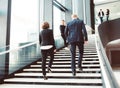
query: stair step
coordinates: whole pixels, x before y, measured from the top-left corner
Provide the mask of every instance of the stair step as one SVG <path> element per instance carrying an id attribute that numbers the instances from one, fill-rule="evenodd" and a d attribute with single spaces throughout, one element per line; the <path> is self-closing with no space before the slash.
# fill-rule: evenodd
<path id="1" fill-rule="evenodd" d="M 33 84 L 29 85 L 31 84 L 20 85 L 22 84 L 4 84 L 0 86 L 0 88 L 104 88 L 102 86 L 96 85 L 98 86 L 91 85 L 85 86 L 87 85 L 80 85 L 76 86 L 72 85 L 63 85 L 65 86 L 61 85 L 49 85 L 39 84 L 41 85 L 37 84 L 39 85 Z"/>
<path id="2" fill-rule="evenodd" d="M 101 74 L 99 73 L 77 73 L 76 77 L 101 77 Z M 47 73 L 47 76 L 53 76 L 66 77 L 72 77 L 72 73 Z M 20 73 L 16 73 L 15 76 L 42 76 L 42 73 L 27 73 L 24 72 Z"/>
<path id="3" fill-rule="evenodd" d="M 82 64 L 99 64 L 99 61 L 82 61 Z M 67 62 L 69 61 L 66 61 L 62 62 L 53 62 L 53 64 L 61 64 L 59 65 L 64 64 L 71 64 L 71 61 Z M 40 61 L 38 61 L 37 64 L 41 65 L 42 62 Z M 47 62 L 46 62 L 47 64 L 49 63 Z M 76 63 L 78 62 L 77 60 Z"/>
<path id="4" fill-rule="evenodd" d="M 58 53 L 54 54 L 54 56 L 70 56 L 72 54 L 68 53 Z M 82 55 L 97 55 L 97 53 L 85 53 Z M 79 53 L 76 53 L 76 55 L 79 55 Z"/>
<path id="5" fill-rule="evenodd" d="M 59 69 L 55 67 L 56 68 L 52 68 L 52 72 L 54 73 L 55 72 L 63 72 L 67 73 L 71 72 L 71 68 L 67 69 L 69 68 L 64 69 L 66 68 Z M 23 69 L 23 71 L 26 71 L 33 72 L 37 71 L 38 72 L 43 70 L 40 68 L 30 68 L 28 69 Z M 87 71 L 85 72 L 92 71 L 96 71 L 96 72 L 100 71 L 100 68 L 85 68 L 87 69 L 83 68 L 83 71 Z M 77 70 L 77 69 L 76 68 L 76 70 Z M 82 71 L 81 70 L 81 72 L 82 72 Z"/>
<path id="6" fill-rule="evenodd" d="M 54 54 L 70 54 L 70 52 L 68 51 L 64 51 L 66 52 L 57 52 Z M 84 51 L 84 53 L 97 53 L 97 51 Z M 76 54 L 78 53 L 77 51 Z"/>
<path id="7" fill-rule="evenodd" d="M 66 66 L 66 64 L 62 64 L 58 65 L 60 64 L 55 64 L 53 63 L 52 67 L 71 67 L 71 64 L 67 64 Z M 95 64 L 86 64 L 88 65 L 82 64 L 82 67 L 100 67 L 100 65 L 95 65 L 97 64 L 93 65 Z M 30 65 L 30 67 L 41 67 L 41 65 Z M 77 66 L 77 65 L 76 64 L 76 66 Z"/>
<path id="8" fill-rule="evenodd" d="M 102 80 L 100 79 L 78 79 L 72 78 L 74 79 L 69 79 L 69 80 L 65 78 L 64 80 L 64 78 L 62 79 L 48 78 L 48 80 L 44 80 L 43 78 L 12 78 L 10 79 L 5 79 L 4 82 L 7 83 L 14 83 L 29 84 L 34 84 L 32 83 L 37 84 L 45 84 L 49 85 L 47 84 L 52 85 L 102 85 Z"/>
<path id="9" fill-rule="evenodd" d="M 61 58 L 54 59 L 54 62 L 62 62 L 66 61 L 70 62 L 72 60 L 65 58 L 66 59 L 62 58 Z M 92 58 L 94 59 L 90 58 L 83 58 L 84 61 L 98 61 L 100 59 L 96 58 Z M 78 61 L 77 59 L 76 61 Z M 48 58 L 48 60 L 49 60 L 49 59 Z"/>
<path id="10" fill-rule="evenodd" d="M 96 61 L 100 59 L 97 57 L 92 57 L 86 58 L 88 57 L 84 57 L 83 56 L 82 61 L 91 60 L 92 61 Z M 71 61 L 71 58 L 54 58 L 54 61 L 61 60 L 67 61 Z M 47 58 L 47 62 L 49 59 L 51 58 Z M 76 57 L 76 62 L 78 60 Z M 41 60 L 40 59 L 40 61 L 41 61 Z"/>
<path id="11" fill-rule="evenodd" d="M 64 58 L 62 57 L 67 58 L 71 58 L 70 54 L 69 56 L 55 56 L 53 57 L 58 58 L 59 57 L 60 58 Z M 98 57 L 98 55 L 83 55 L 83 57 Z M 76 57 L 78 57 L 77 55 Z"/>

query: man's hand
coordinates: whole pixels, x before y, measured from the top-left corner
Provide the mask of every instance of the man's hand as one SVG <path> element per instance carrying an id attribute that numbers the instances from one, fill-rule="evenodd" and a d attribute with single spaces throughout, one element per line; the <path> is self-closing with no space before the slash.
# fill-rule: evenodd
<path id="1" fill-rule="evenodd" d="M 55 53 L 58 51 L 55 49 L 54 52 Z"/>
<path id="2" fill-rule="evenodd" d="M 88 41 L 84 41 L 84 44 L 88 44 Z"/>

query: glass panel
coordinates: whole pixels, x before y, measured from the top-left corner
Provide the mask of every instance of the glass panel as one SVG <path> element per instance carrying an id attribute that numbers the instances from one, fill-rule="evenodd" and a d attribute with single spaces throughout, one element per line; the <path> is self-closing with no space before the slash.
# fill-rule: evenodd
<path id="1" fill-rule="evenodd" d="M 21 46 L 28 44 L 32 43 L 30 42 L 38 41 L 39 33 L 39 0 L 12 0 L 11 11 L 11 23 L 10 27 L 11 25 L 10 32 L 10 50 L 13 50 L 19 48 Z M 33 46 L 31 46 L 24 49 L 18 50 L 20 51 L 15 50 L 15 52 L 10 52 L 9 66 L 10 72 L 11 73 L 16 70 L 25 65 L 26 65 L 31 62 L 37 60 L 35 59 L 33 60 L 31 56 L 31 54 L 35 54 L 36 53 L 37 55 L 36 48 L 37 50 L 37 45 Z M 29 58 L 30 60 L 27 59 Z"/>
<path id="2" fill-rule="evenodd" d="M 60 48 L 64 46 L 64 42 L 61 36 L 60 29 L 61 20 L 64 19 L 65 15 L 65 13 L 61 11 L 61 10 L 54 6 L 53 5 L 54 11 L 53 15 L 55 16 L 53 16 L 54 18 L 53 17 L 54 23 L 54 27 L 53 25 L 54 29 L 54 36 L 55 40 L 56 48 Z M 57 12 L 57 16 L 56 14 Z"/>
<path id="3" fill-rule="evenodd" d="M 36 52 L 37 46 L 37 44 L 33 44 L 33 45 L 28 46 L 17 50 L 17 49 L 11 51 L 10 53 L 10 57 L 9 70 L 9 74 L 27 65 L 28 65 L 38 59 L 37 54 L 37 50 Z"/>
<path id="4" fill-rule="evenodd" d="M 4 77 L 5 71 L 5 55 L 1 54 L 1 52 L 6 50 L 5 45 L 6 47 L 6 36 L 7 22 L 7 10 L 8 4 L 8 0 L 0 0 L 0 36 L 1 34 L 0 39 L 0 79 Z"/>
<path id="5" fill-rule="evenodd" d="M 5 73 L 5 54 L 3 54 L 1 55 L 0 53 L 0 79 L 4 77 Z"/>
<path id="6" fill-rule="evenodd" d="M 12 0 L 11 17 L 11 26 L 10 41 L 10 48 L 14 48 L 19 46 L 21 43 L 25 43 L 34 41 L 38 40 L 38 35 L 39 31 L 38 33 L 39 23 L 38 25 L 39 21 L 39 0 Z"/>
<path id="7" fill-rule="evenodd" d="M 59 27 L 61 22 L 61 13 L 60 15 L 61 12 L 58 8 L 54 6 L 54 11 L 53 16 L 54 14 L 53 18 L 54 16 L 54 35 L 55 37 L 60 35 L 60 31 Z M 56 14 L 57 12 L 57 16 Z"/>

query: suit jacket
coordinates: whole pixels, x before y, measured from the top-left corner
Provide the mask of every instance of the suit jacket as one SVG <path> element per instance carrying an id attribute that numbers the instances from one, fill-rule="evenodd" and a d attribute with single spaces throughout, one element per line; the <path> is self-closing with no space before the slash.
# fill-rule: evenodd
<path id="1" fill-rule="evenodd" d="M 66 26 L 65 34 L 67 38 L 69 43 L 76 42 L 81 42 L 85 43 L 83 42 L 88 40 L 87 33 L 85 26 L 82 20 L 78 19 L 75 19 L 73 20 L 72 21 L 67 23 L 67 28 Z"/>
<path id="2" fill-rule="evenodd" d="M 104 16 L 104 12 L 102 10 L 102 15 L 99 11 L 98 15 L 99 17 L 103 17 Z"/>
<path id="3" fill-rule="evenodd" d="M 52 45 L 53 45 L 53 46 L 55 50 L 55 44 L 53 35 L 53 31 L 49 29 L 44 29 L 40 32 L 39 37 L 39 41 L 41 46 Z"/>

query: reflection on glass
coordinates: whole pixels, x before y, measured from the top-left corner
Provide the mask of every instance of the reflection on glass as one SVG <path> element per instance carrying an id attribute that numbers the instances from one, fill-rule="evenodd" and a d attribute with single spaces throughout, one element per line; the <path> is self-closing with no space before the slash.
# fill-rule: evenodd
<path id="1" fill-rule="evenodd" d="M 20 43 L 24 43 L 29 42 L 36 41 L 38 37 L 38 29 L 39 23 L 38 25 L 39 15 L 38 17 L 39 13 L 38 14 L 39 10 L 39 0 L 12 0 L 11 18 L 11 26 L 10 41 L 10 48 L 14 48 L 18 46 Z"/>
<path id="2" fill-rule="evenodd" d="M 54 36 L 56 36 L 60 35 L 60 31 L 59 27 L 61 22 L 61 12 L 58 8 L 54 6 L 54 14 L 53 12 L 54 16 Z M 57 12 L 57 16 L 56 14 Z"/>
<path id="3" fill-rule="evenodd" d="M 0 0 L 0 36 L 1 34 L 0 38 L 0 79 L 4 77 L 5 73 L 5 57 L 6 55 L 1 53 L 2 52 L 6 50 L 6 36 L 7 22 L 7 11 L 8 13 L 7 9 L 8 5 L 8 0 Z"/>
<path id="4" fill-rule="evenodd" d="M 10 28 L 11 26 L 10 31 L 10 50 L 13 50 L 10 52 L 9 63 L 9 73 L 10 73 L 18 69 L 22 66 L 26 65 L 31 62 L 36 60 L 35 55 L 36 55 L 36 51 L 37 49 L 36 44 L 32 46 L 33 45 L 26 47 L 22 48 L 17 50 L 16 48 L 17 48 L 24 45 L 29 44 L 29 43 L 37 41 L 39 36 L 39 0 L 12 0 L 11 11 L 11 21 Z"/>

